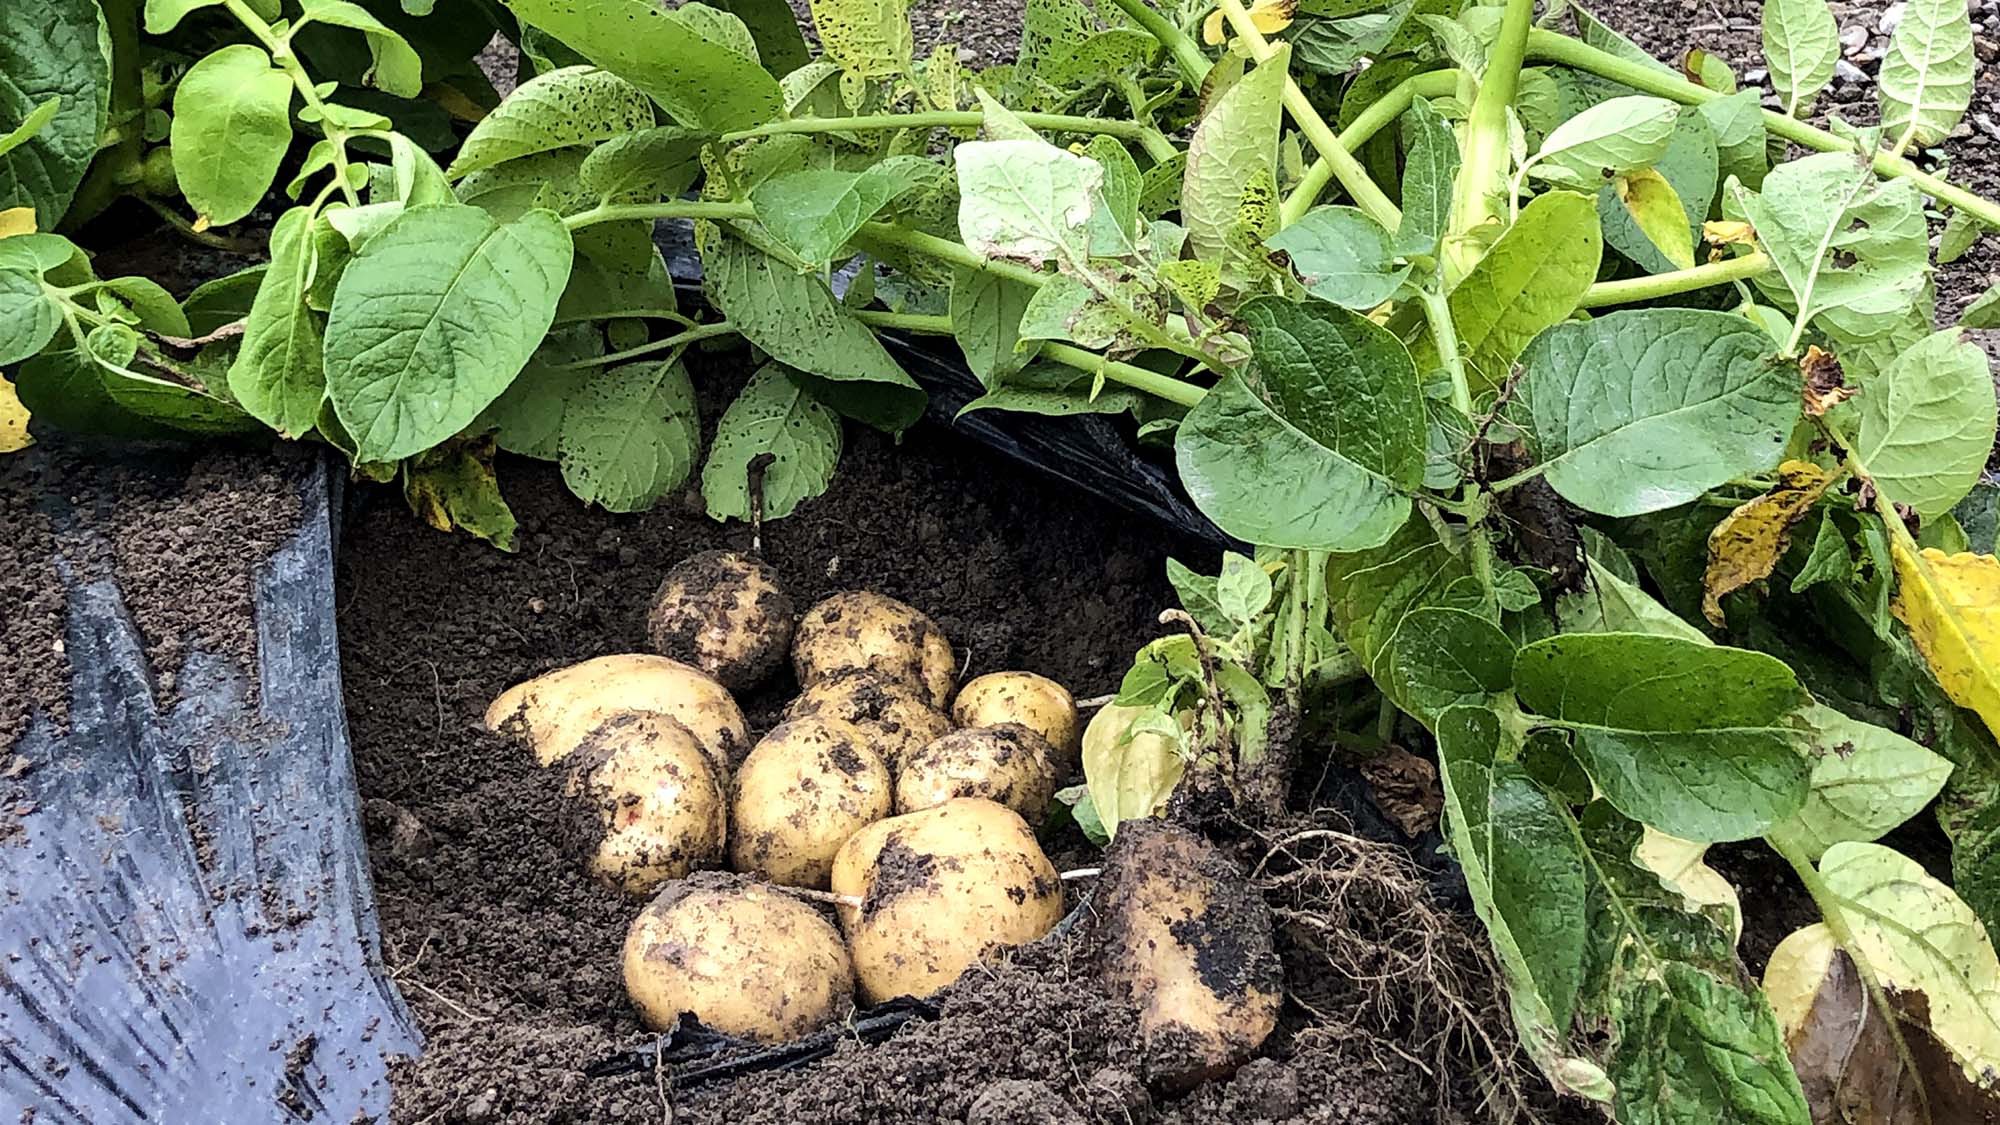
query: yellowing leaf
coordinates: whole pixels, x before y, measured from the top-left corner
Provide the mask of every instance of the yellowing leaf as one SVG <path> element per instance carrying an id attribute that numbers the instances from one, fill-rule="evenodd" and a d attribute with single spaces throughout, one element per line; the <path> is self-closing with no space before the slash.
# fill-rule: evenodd
<path id="1" fill-rule="evenodd" d="M 1181 752 L 1180 732 L 1173 718 L 1155 708 L 1109 705 L 1101 708 L 1086 727 L 1082 740 L 1082 763 L 1088 788 L 1106 833 L 1114 838 L 1121 821 L 1149 817 L 1163 807 L 1184 773 L 1185 761 Z"/>
<path id="2" fill-rule="evenodd" d="M 1992 733 L 2000 734 L 2000 561 L 1991 555 L 1946 554 L 1931 547 L 1914 553 L 1901 536 L 1890 545 L 1900 587 L 1892 611 L 1906 625 L 1936 680 L 1953 702 L 1978 714 Z"/>
<path id="3" fill-rule="evenodd" d="M 29 412 L 21 403 L 14 386 L 4 375 L 0 375 L 0 454 L 17 452 L 33 444 L 33 439 L 28 432 Z"/>
<path id="4" fill-rule="evenodd" d="M 1706 242 L 1719 246 L 1737 244 L 1755 247 L 1755 229 L 1749 222 L 1717 220 L 1702 223 L 1703 238 Z"/>
<path id="5" fill-rule="evenodd" d="M 1615 185 L 1618 197 L 1642 233 L 1676 268 L 1689 269 L 1695 265 L 1692 239 L 1685 210 L 1676 191 L 1660 172 L 1653 168 L 1645 168 L 1619 176 Z"/>
<path id="6" fill-rule="evenodd" d="M 1259 32 L 1268 36 L 1282 31 L 1291 24 L 1296 7 L 1296 0 L 1257 0 L 1248 7 L 1248 15 Z M 1218 8 L 1210 13 L 1203 25 L 1203 40 L 1209 46 L 1220 46 L 1228 37 L 1229 26 L 1222 10 Z"/>
<path id="7" fill-rule="evenodd" d="M 1810 511 L 1832 482 L 1832 476 L 1809 462 L 1787 461 L 1779 467 L 1779 483 L 1770 491 L 1738 506 L 1713 530 L 1708 539 L 1708 562 L 1704 579 L 1703 614 L 1718 627 L 1726 623 L 1719 599 L 1769 576 L 1789 546 L 1791 529 Z"/>
<path id="8" fill-rule="evenodd" d="M 1663 833 L 1649 826 L 1642 826 L 1643 836 L 1633 855 L 1634 861 L 1659 876 L 1663 885 L 1682 896 L 1690 913 L 1711 906 L 1724 908 L 1733 920 L 1735 936 L 1741 936 L 1742 912 L 1739 898 L 1733 885 L 1718 871 L 1705 863 L 1708 844 L 1689 841 Z"/>
<path id="9" fill-rule="evenodd" d="M 0 238 L 33 233 L 37 231 L 37 217 L 34 208 L 25 206 L 0 210 Z"/>

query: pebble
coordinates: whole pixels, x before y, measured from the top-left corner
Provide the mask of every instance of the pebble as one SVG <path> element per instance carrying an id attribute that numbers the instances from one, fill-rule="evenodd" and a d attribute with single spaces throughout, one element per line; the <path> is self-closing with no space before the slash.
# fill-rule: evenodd
<path id="1" fill-rule="evenodd" d="M 1885 35 L 1891 34 L 1899 24 L 1904 14 L 1906 7 L 1906 2 L 1897 2 L 1885 9 L 1879 18 L 1877 28 L 1879 32 Z"/>
<path id="2" fill-rule="evenodd" d="M 1977 35 L 1975 39 L 1975 52 L 1982 62 L 1991 63 L 2000 58 L 2000 42 L 1983 35 Z"/>
<path id="3" fill-rule="evenodd" d="M 1835 81 L 1851 85 L 1865 84 L 1870 79 L 1866 71 L 1842 58 L 1836 63 L 1835 72 Z"/>
<path id="4" fill-rule="evenodd" d="M 1870 34 L 1867 28 L 1858 25 L 1849 27 L 1841 32 L 1840 37 L 1843 54 L 1851 58 L 1862 56 L 1869 42 Z"/>

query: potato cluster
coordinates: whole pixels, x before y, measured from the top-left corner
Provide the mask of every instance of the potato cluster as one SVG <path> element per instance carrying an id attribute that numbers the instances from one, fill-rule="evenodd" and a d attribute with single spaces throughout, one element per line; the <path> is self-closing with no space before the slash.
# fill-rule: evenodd
<path id="1" fill-rule="evenodd" d="M 1077 767 L 1079 727 L 1075 702 L 1061 685 L 1027 672 L 981 675 L 959 689 L 951 642 L 929 616 L 870 591 L 835 595 L 809 608 L 794 630 L 790 601 L 761 560 L 708 551 L 669 572 L 647 615 L 649 639 L 659 652 L 598 657 L 509 688 L 488 709 L 487 725 L 525 740 L 542 766 L 566 769 L 567 816 L 585 838 L 586 867 L 608 889 L 649 901 L 629 930 L 622 960 L 628 994 L 647 1025 L 667 1028 L 686 1012 L 724 1033 L 765 1041 L 789 1040 L 843 1017 L 857 991 L 865 1001 L 934 994 L 980 960 L 1048 933 L 1062 914 L 1061 881 L 1033 835 L 1060 779 Z M 774 728 L 753 743 L 732 692 L 755 687 L 788 653 L 801 688 Z M 811 904 L 770 884 L 840 895 L 838 930 Z"/>

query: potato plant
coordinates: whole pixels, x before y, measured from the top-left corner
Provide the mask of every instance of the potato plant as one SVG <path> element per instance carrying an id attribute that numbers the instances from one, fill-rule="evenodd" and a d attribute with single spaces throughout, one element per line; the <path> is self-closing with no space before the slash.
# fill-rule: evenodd
<path id="1" fill-rule="evenodd" d="M 1178 570 L 1183 631 L 1140 654 L 1114 718 L 1082 739 L 1092 807 L 1143 816 L 1202 786 L 1256 813 L 1280 805 L 1305 731 L 1433 741 L 1443 767 L 1447 833 L 1510 989 L 1522 1043 L 1555 1086 L 1603 1102 L 1618 1121 L 1813 1121 L 1807 1094 L 1849 1081 L 1847 1056 L 1807 1049 L 1839 1010 L 1885 1027 L 1910 1115 L 2000 1101 L 2000 773 L 1994 491 L 1981 477 L 1996 435 L 1992 374 L 1962 330 L 2000 325 L 2000 294 L 1937 331 L 1929 216 L 1946 260 L 2000 224 L 2000 208 L 1932 170 L 1971 96 L 1973 34 L 1962 2 L 1911 0 L 1881 69 L 1879 126 L 1804 121 L 1839 49 L 1822 0 L 1773 0 L 1763 37 L 1778 110 L 1710 55 L 1660 63 L 1574 4 L 1500 4 L 1030 0 L 1018 61 L 971 74 L 948 45 L 920 59 L 900 0 L 815 0 L 816 56 L 782 4 L 508 0 L 539 74 L 481 119 L 448 161 L 305 76 L 290 45 L 302 22 L 347 28 L 373 51 L 378 84 L 428 78 L 399 33 L 362 24 L 349 4 L 226 0 L 237 40 L 204 57 L 218 98 L 259 109 L 211 167 L 174 143 L 177 181 L 211 227 L 249 213 L 299 123 L 314 140 L 270 235 L 270 265 L 178 305 L 143 279 L 98 280 L 66 239 L 42 233 L 0 239 L 0 352 L 38 426 L 204 433 L 262 428 L 342 449 L 362 474 L 398 480 L 426 517 L 505 541 L 512 527 L 489 463 L 493 448 L 556 461 L 584 501 L 640 509 L 694 475 L 699 442 L 686 349 L 740 337 L 767 360 L 723 418 L 700 479 L 712 515 L 783 514 L 827 485 L 846 418 L 895 432 L 915 421 L 925 397 L 877 334 L 949 338 L 988 391 L 969 408 L 1131 414 L 1142 439 L 1169 445 L 1188 494 L 1221 529 L 1255 547 L 1213 579 Z M 1735 894 L 1701 860 L 1710 844 L 1762 839 L 1794 869 L 1823 914 L 1754 982 L 1737 959 Z M 51 226 L 94 144 L 57 103 L 13 107 L 0 207 L 28 204 Z M 44 41 L 9 27 L 0 60 L 29 59 L 70 97 L 97 98 L 99 10 L 66 0 Z M 1953 888 L 1875 841 L 1929 809 L 1951 839 Z M 651 239 L 659 220 L 693 223 L 706 306 L 682 306 Z M 861 626 L 918 654 L 888 674 L 944 705 L 947 669 L 922 651 L 922 622 L 872 617 Z M 228 169 L 256 169 L 222 205 L 195 184 Z M 802 652 L 805 681 L 851 666 Z M 230 337 L 191 348 L 197 314 Z M 1176 754 L 1178 766 L 1130 761 L 1134 747 Z"/>

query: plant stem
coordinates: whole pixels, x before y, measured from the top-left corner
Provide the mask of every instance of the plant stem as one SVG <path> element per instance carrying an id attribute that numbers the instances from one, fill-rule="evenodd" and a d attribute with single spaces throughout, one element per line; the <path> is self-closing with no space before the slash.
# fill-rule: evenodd
<path id="1" fill-rule="evenodd" d="M 1181 73 L 1191 88 L 1199 90 L 1212 65 L 1208 57 L 1194 41 L 1144 0 L 1114 0 L 1112 2 L 1164 46 L 1172 54 Z"/>
<path id="2" fill-rule="evenodd" d="M 1054 342 L 1043 342 L 1039 355 L 1082 371 L 1103 375 L 1109 380 L 1191 409 L 1206 394 L 1203 388 L 1176 378 L 1130 364 L 1109 360 L 1096 353 Z M 857 320 L 874 328 L 933 335 L 951 335 L 954 327 L 948 316 L 863 310 L 851 313 Z"/>
<path id="3" fill-rule="evenodd" d="M 315 111 L 321 129 L 332 149 L 332 170 L 344 198 L 350 206 L 360 206 L 360 199 L 350 180 L 345 147 L 352 134 L 332 121 L 327 111 L 327 105 L 317 92 L 314 82 L 292 50 L 289 39 L 277 36 L 268 23 L 249 7 L 245 0 L 223 0 L 224 6 L 261 44 L 290 79 L 305 105 Z"/>
<path id="4" fill-rule="evenodd" d="M 703 340 L 735 334 L 737 329 L 726 320 L 711 324 L 701 325 L 667 337 L 618 352 L 553 366 L 553 370 L 581 370 L 609 366 L 684 347 Z"/>
<path id="5" fill-rule="evenodd" d="M 1533 0 L 1507 0 L 1499 32 L 1469 111 L 1461 170 L 1454 188 L 1453 220 L 1443 248 L 1447 284 L 1453 284 L 1468 273 L 1479 255 L 1478 242 L 1466 236 L 1487 225 L 1503 222 L 1512 202 L 1506 199 L 1510 158 L 1506 115 L 1516 96 L 1520 72 L 1533 19 Z"/>
<path id="6" fill-rule="evenodd" d="M 1596 283 L 1590 286 L 1579 303 L 1580 308 L 1599 308 L 1674 295 L 1760 276 L 1771 268 L 1771 260 L 1762 251 L 1682 270 L 1623 280 Z"/>
<path id="7" fill-rule="evenodd" d="M 1425 285 L 1419 297 L 1441 364 L 1451 379 L 1453 404 L 1468 419 L 1472 419 L 1474 408 L 1469 381 L 1447 299 L 1439 285 Z M 1487 510 L 1476 483 L 1467 483 L 1460 498 L 1474 513 L 1467 519 L 1471 563 L 1489 610 L 1497 612 L 1498 606 L 1494 575 L 1493 545 L 1483 526 Z"/>
<path id="8" fill-rule="evenodd" d="M 1557 33 L 1536 29 L 1529 34 L 1528 51 L 1532 59 L 1566 65 L 1614 80 L 1644 92 L 1688 105 L 1697 105 L 1725 96 L 1660 70 L 1626 60 Z M 1906 179 L 1942 203 L 1964 211 L 1988 227 L 2000 228 L 2000 204 L 1924 171 L 1892 152 L 1879 151 L 1869 154 L 1875 171 L 1884 177 Z M 1819 152 L 1855 152 L 1852 142 L 1776 111 L 1764 110 L 1766 130 L 1780 138 Z"/>
<path id="9" fill-rule="evenodd" d="M 976 128 L 984 125 L 985 113 L 974 111 L 929 111 L 900 114 L 880 114 L 841 118 L 806 118 L 772 122 L 752 128 L 722 135 L 720 143 L 729 144 L 773 135 L 843 132 L 861 133 L 934 128 Z M 1143 122 L 1045 113 L 1019 113 L 1018 117 L 1030 127 L 1046 131 L 1108 135 L 1143 144 L 1147 141 L 1148 128 Z"/>
<path id="10" fill-rule="evenodd" d="M 1155 123 L 1143 91 L 1134 79 L 1127 75 L 1119 78 L 1119 90 L 1126 100 L 1134 121 L 1141 127 L 1137 141 L 1155 163 L 1163 163 L 1180 155 L 1180 150 L 1160 132 Z"/>
<path id="11" fill-rule="evenodd" d="M 646 204 L 603 204 L 563 219 L 566 226 L 571 232 L 600 223 L 627 220 L 704 219 L 725 222 L 755 220 L 754 208 L 748 203 L 696 200 L 670 200 Z"/>
<path id="12" fill-rule="evenodd" d="M 1342 144 L 1339 137 L 1318 112 L 1298 85 L 1287 74 L 1284 78 L 1282 101 L 1294 124 L 1329 165 L 1333 175 L 1361 210 L 1386 230 L 1393 231 L 1400 225 L 1401 211 L 1372 180 L 1362 166 Z M 1235 32 L 1250 49 L 1251 57 L 1266 66 L 1276 50 L 1258 29 L 1240 0 L 1220 0 L 1221 10 Z"/>
<path id="13" fill-rule="evenodd" d="M 1415 97 L 1444 97 L 1455 93 L 1459 74 L 1457 70 L 1439 70 L 1413 76 L 1400 83 L 1370 105 L 1337 135 L 1344 151 L 1355 152 L 1408 109 Z M 1309 167 L 1282 204 L 1280 226 L 1290 226 L 1310 210 L 1335 174 L 1333 164 L 1320 157 Z"/>

